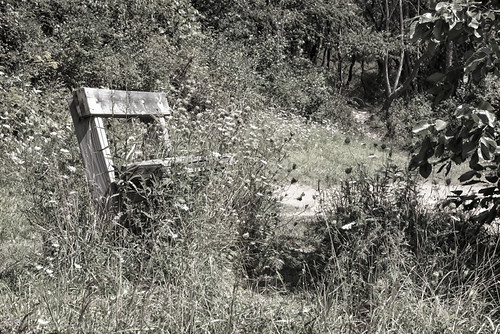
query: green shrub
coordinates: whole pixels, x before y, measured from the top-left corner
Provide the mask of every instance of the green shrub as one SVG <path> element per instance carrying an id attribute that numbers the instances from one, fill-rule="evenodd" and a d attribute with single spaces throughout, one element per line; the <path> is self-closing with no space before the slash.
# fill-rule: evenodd
<path id="1" fill-rule="evenodd" d="M 415 178 L 390 163 L 373 176 L 368 175 L 362 170 L 354 173 L 343 182 L 337 190 L 323 199 L 323 212 L 316 224 L 316 232 L 323 236 L 320 248 L 326 271 L 325 281 L 334 286 L 348 287 L 349 291 L 344 291 L 340 298 L 349 298 L 348 305 L 363 305 L 363 303 L 376 303 L 377 295 L 376 289 L 380 282 L 398 275 L 406 275 L 415 284 L 425 286 L 430 294 L 449 293 L 453 291 L 462 291 L 473 282 L 480 281 L 490 285 L 493 277 L 498 275 L 498 262 L 495 258 L 496 251 L 495 247 L 497 238 L 459 212 L 451 212 L 440 209 L 436 210 L 421 200 Z M 498 295 L 483 290 L 483 297 L 494 303 L 498 302 Z"/>
<path id="2" fill-rule="evenodd" d="M 404 99 L 399 99 L 393 102 L 389 114 L 389 121 L 393 128 L 393 142 L 403 149 L 407 149 L 413 146 L 416 141 L 415 136 L 412 131 L 415 124 L 430 117 L 435 114 L 435 112 L 428 96 L 424 95 L 418 95 L 407 101 Z"/>

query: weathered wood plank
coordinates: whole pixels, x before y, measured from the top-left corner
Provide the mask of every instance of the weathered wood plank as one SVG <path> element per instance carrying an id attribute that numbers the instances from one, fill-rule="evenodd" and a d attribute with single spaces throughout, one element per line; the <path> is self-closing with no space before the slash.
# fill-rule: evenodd
<path id="1" fill-rule="evenodd" d="M 192 172 L 206 170 L 206 166 L 202 165 L 210 161 L 205 156 L 178 156 L 164 159 L 155 159 L 138 162 L 134 162 L 123 166 L 121 172 L 131 174 L 148 178 L 155 174 L 160 174 L 156 176 L 164 175 L 169 173 L 172 166 L 177 164 L 182 166 L 186 172 Z M 230 165 L 233 160 L 233 155 L 224 155 L 218 158 L 219 161 L 226 165 Z"/>
<path id="2" fill-rule="evenodd" d="M 86 174 L 92 193 L 94 199 L 100 202 L 111 193 L 111 184 L 115 181 L 113 164 L 102 120 L 100 117 L 96 117 L 80 118 L 78 110 L 81 107 L 76 99 L 74 98 L 68 100 L 77 138 L 79 145 Z"/>
<path id="3" fill-rule="evenodd" d="M 76 91 L 76 97 L 80 108 L 79 112 L 80 117 L 98 116 L 99 117 L 119 117 L 142 116 L 146 117 L 157 116 L 166 116 L 170 115 L 170 109 L 166 97 L 164 93 L 130 91 L 100 89 L 90 88 L 81 88 Z"/>

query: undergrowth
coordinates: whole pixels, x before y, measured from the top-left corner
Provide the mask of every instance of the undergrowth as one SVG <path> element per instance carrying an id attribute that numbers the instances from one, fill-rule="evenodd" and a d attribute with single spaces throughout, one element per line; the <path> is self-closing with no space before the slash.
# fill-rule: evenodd
<path id="1" fill-rule="evenodd" d="M 130 201 L 123 212 L 126 218 L 103 220 L 95 211 L 80 167 L 73 165 L 72 152 L 62 154 L 57 165 L 26 160 L 24 168 L 34 167 L 24 201 L 28 201 L 30 210 L 23 216 L 9 216 L 21 221 L 26 216 L 33 227 L 17 230 L 26 234 L 15 238 L 4 232 L 1 237 L 6 263 L 2 268 L 0 302 L 3 306 L 0 327 L 7 332 L 165 332 L 256 333 L 269 332 L 292 333 L 379 332 L 496 332 L 498 313 L 496 237 L 472 226 L 463 214 L 425 206 L 418 194 L 414 177 L 390 161 L 376 171 L 356 166 L 341 178 L 338 186 L 323 192 L 321 214 L 305 224 L 305 241 L 275 234 L 277 226 L 283 224 L 273 185 L 289 181 L 282 159 L 287 145 L 300 146 L 301 140 L 287 130 L 286 121 L 263 113 L 257 117 L 248 110 L 237 114 L 246 120 L 237 130 L 222 116 L 219 130 L 206 131 L 207 122 L 187 123 L 181 110 L 170 122 L 173 139 L 190 123 L 190 136 L 201 144 L 191 150 L 210 157 L 203 171 L 188 172 L 181 164 L 162 178 L 139 182 L 138 193 L 144 201 Z M 205 133 L 220 135 L 223 140 L 238 135 L 238 142 L 233 144 L 233 164 L 221 164 L 216 153 L 225 154 L 216 140 L 201 141 Z M 158 151 L 174 155 L 185 150 L 174 145 Z M 4 231 L 15 231 L 3 220 Z M 20 242 L 13 248 L 13 240 Z"/>
<path id="2" fill-rule="evenodd" d="M 198 29 L 198 14 L 188 1 L 133 2 L 2 1 L 7 36 L 0 47 L 8 56 L 0 68 L 0 323 L 0 333 L 340 333 L 497 333 L 500 325 L 498 313 L 498 235 L 471 222 L 466 215 L 454 209 L 428 205 L 418 194 L 416 177 L 405 170 L 406 156 L 390 143 L 368 137 L 352 118 L 353 109 L 341 94 L 335 92 L 327 70 L 280 58 L 281 39 L 230 41 L 223 35 Z M 173 116 L 165 122 L 170 138 L 164 142 L 160 128 L 126 120 L 106 123 L 116 169 L 122 174 L 117 185 L 121 195 L 120 209 L 106 216 L 99 214 L 89 190 L 65 99 L 76 85 L 166 92 Z M 322 189 L 320 214 L 298 222 L 283 216 L 276 188 L 296 181 Z M 146 178 L 127 175 L 125 166 L 132 161 L 180 156 L 199 156 L 206 158 L 200 168 L 176 163 L 169 172 Z M 425 117 L 431 110 L 428 105 L 395 103 L 397 132 L 404 137 L 414 116 Z"/>

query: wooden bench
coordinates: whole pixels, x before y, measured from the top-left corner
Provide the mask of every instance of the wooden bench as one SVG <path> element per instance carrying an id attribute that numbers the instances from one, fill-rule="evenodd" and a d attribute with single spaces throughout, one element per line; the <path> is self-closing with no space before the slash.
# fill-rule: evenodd
<path id="1" fill-rule="evenodd" d="M 113 162 L 103 118 L 129 118 L 138 117 L 143 121 L 158 121 L 163 129 L 162 140 L 168 141 L 168 132 L 165 126 L 165 116 L 170 116 L 170 109 L 165 94 L 161 93 L 114 90 L 88 88 L 81 88 L 73 92 L 72 98 L 68 99 L 70 109 L 87 178 L 93 198 L 100 212 L 108 212 L 117 207 L 117 193 L 116 180 L 118 173 Z M 155 173 L 159 169 L 164 172 L 169 170 L 174 163 L 181 163 L 185 165 L 195 165 L 207 160 L 203 157 L 176 157 L 175 158 L 148 160 L 131 163 L 124 166 L 128 173 L 138 174 L 146 178 Z M 229 156 L 223 159 L 230 160 Z"/>

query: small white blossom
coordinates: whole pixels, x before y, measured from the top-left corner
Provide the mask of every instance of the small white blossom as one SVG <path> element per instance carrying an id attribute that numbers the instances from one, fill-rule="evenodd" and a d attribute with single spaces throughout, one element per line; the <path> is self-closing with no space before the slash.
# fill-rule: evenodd
<path id="1" fill-rule="evenodd" d="M 50 320 L 40 319 L 42 318 L 38 319 L 38 321 L 37 321 L 39 325 L 44 326 L 45 326 L 50 323 Z"/>
<path id="2" fill-rule="evenodd" d="M 10 155 L 12 161 L 17 164 L 21 165 L 25 162 L 18 157 L 17 156 L 13 151 Z"/>

